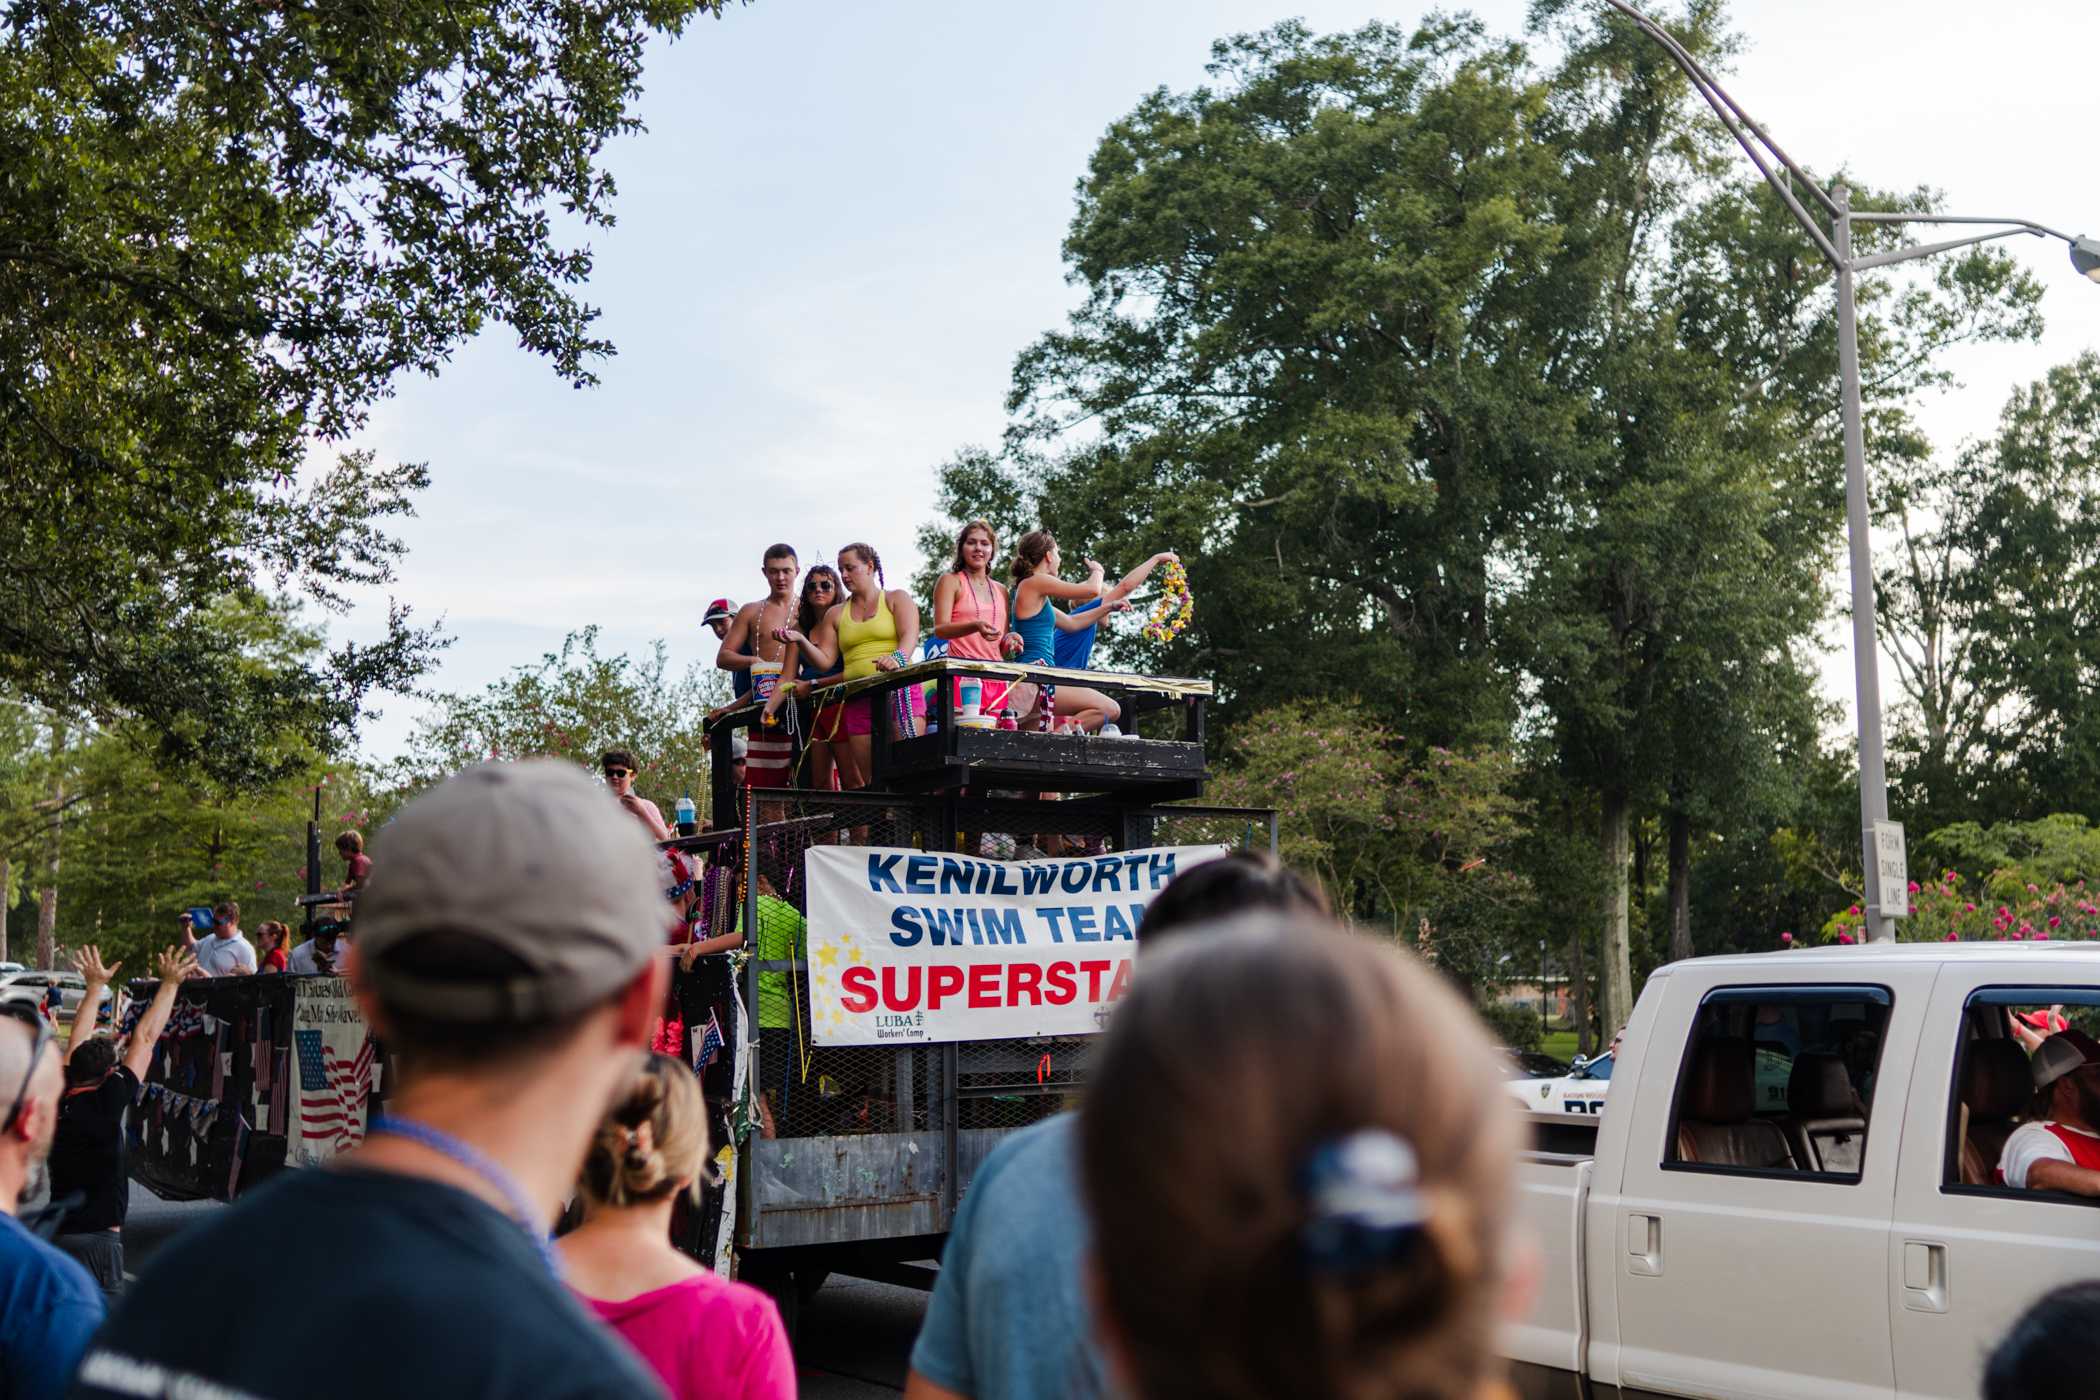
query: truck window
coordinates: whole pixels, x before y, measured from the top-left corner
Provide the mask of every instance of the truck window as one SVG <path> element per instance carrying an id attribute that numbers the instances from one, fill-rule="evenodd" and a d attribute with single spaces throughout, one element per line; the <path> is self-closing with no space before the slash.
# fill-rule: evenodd
<path id="1" fill-rule="evenodd" d="M 1884 1030 L 1892 1007 L 1892 993 L 1880 986 L 1821 985 L 1717 989 L 1702 1000 L 1683 1056 L 1664 1166 L 1678 1169 L 1795 1176 L 1844 1183 L 1859 1181 Z"/>
<path id="2" fill-rule="evenodd" d="M 2004 986 L 1978 989 L 1967 1000 L 1948 1131 L 1943 1183 L 1948 1190 L 2100 1203 L 2100 1197 L 2029 1177 L 2039 1162 L 2060 1161 L 2100 1171 L 2100 1068 L 2068 1074 L 2068 1084 L 2037 1085 L 2038 1049 L 2059 1033 L 2100 1040 L 2100 988 Z"/>

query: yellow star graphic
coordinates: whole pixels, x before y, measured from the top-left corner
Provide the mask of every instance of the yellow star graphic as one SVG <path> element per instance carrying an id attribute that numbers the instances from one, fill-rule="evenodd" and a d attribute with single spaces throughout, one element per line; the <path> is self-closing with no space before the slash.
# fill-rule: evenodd
<path id="1" fill-rule="evenodd" d="M 820 967 L 828 969 L 835 965 L 838 957 L 838 946 L 833 943 L 825 943 L 816 950 L 816 962 Z"/>

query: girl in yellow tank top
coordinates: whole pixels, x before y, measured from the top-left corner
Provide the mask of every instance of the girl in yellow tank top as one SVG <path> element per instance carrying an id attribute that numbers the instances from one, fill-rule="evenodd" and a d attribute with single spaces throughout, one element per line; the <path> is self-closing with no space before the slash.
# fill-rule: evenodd
<path id="1" fill-rule="evenodd" d="M 870 546 L 857 543 L 844 547 L 838 555 L 838 569 L 847 597 L 827 611 L 812 637 L 790 629 L 783 634 L 790 648 L 783 660 L 784 674 L 793 674 L 804 659 L 824 670 L 843 661 L 843 680 L 851 681 L 906 665 L 919 644 L 919 616 L 916 602 L 904 590 L 886 590 L 878 556 Z M 825 706 L 816 717 L 815 734 L 831 741 L 842 789 L 861 788 L 870 782 L 871 739 L 878 708 L 886 717 L 891 707 L 888 696 L 861 695 Z M 914 729 L 924 714 L 924 697 L 918 686 L 906 687 Z"/>
<path id="2" fill-rule="evenodd" d="M 878 659 L 900 654 L 898 631 L 886 594 L 877 591 L 874 616 L 863 622 L 852 615 L 853 601 L 839 608 L 835 627 L 837 644 L 843 650 L 845 679 L 857 679 L 876 673 Z"/>

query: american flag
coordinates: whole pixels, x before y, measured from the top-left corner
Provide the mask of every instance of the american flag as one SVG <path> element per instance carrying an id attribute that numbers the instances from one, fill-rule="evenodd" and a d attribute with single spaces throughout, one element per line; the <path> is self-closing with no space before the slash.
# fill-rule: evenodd
<path id="1" fill-rule="evenodd" d="M 354 1060 L 335 1059 L 320 1029 L 295 1029 L 294 1033 L 299 1069 L 301 1139 L 307 1142 L 327 1143 L 337 1152 L 354 1145 L 363 1138 L 363 1108 L 370 1089 L 373 1047 L 369 1035 L 364 1039 Z"/>
<path id="2" fill-rule="evenodd" d="M 695 1040 L 693 1055 L 693 1064 L 696 1071 L 703 1069 L 711 1063 L 725 1046 L 725 1040 L 716 1016 L 711 1009 L 707 1022 Z"/>

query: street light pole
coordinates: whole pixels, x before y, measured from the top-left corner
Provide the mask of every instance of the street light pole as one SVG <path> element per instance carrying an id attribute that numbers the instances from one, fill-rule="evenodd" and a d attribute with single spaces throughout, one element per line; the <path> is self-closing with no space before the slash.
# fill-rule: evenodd
<path id="1" fill-rule="evenodd" d="M 1878 665 L 1875 583 L 1871 557 L 1871 525 L 1864 445 L 1862 393 L 1859 370 L 1849 189 L 1840 186 L 1833 192 L 1838 211 L 1832 226 L 1837 254 L 1836 277 L 1838 355 L 1842 394 L 1842 431 L 1845 472 L 1860 775 L 1860 817 L 1862 825 L 1864 934 L 1869 942 L 1895 941 L 1893 916 L 1880 908 L 1876 826 L 1887 819 L 1887 788 Z"/>
<path id="2" fill-rule="evenodd" d="M 1626 0 L 1603 0 L 1665 50 L 1753 162 L 1835 271 L 1843 451 L 1845 470 L 1859 755 L 1864 927 L 1869 942 L 1895 941 L 1894 919 L 1908 910 L 1883 908 L 1879 898 L 1877 825 L 1887 820 L 1887 788 L 1870 531 L 1871 522 L 1863 432 L 1863 399 L 1857 345 L 1855 276 L 1859 272 L 2019 234 L 2052 237 L 2069 244 L 2074 268 L 2100 282 L 2100 240 L 2072 236 L 2027 220 L 1917 213 L 1853 213 L 1845 187 L 1827 192 L 1797 166 L 1673 36 Z M 1861 258 L 1853 254 L 1852 229 L 1854 222 L 1994 226 L 1986 232 L 1930 244 L 1915 244 Z M 1795 194 L 1796 180 L 1830 220 L 1829 235 Z"/>

